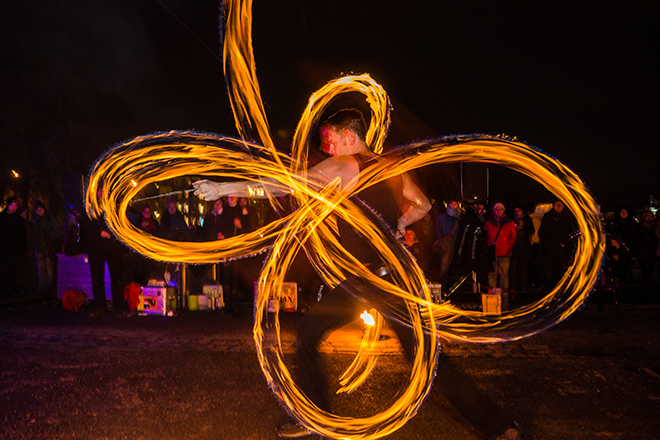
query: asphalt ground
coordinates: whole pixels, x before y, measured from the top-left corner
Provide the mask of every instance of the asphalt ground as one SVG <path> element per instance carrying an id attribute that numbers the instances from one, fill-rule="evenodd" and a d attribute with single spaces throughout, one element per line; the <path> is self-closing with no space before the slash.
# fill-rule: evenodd
<path id="1" fill-rule="evenodd" d="M 274 440 L 276 427 L 289 419 L 268 386 L 259 365 L 252 336 L 253 317 L 251 304 L 242 304 L 240 317 L 229 317 L 218 311 L 179 311 L 176 317 L 144 316 L 121 318 L 110 314 L 100 321 L 90 321 L 88 311 L 68 312 L 52 301 L 37 301 L 15 305 L 5 305 L 0 310 L 0 439 L 245 439 Z M 519 341 L 494 345 L 444 343 L 444 352 L 520 424 L 526 439 L 656 439 L 660 430 L 660 308 L 655 300 L 621 305 L 619 310 L 607 301 L 601 309 L 592 301 L 565 321 L 543 333 Z M 342 415 L 354 416 L 379 410 L 400 387 L 400 379 L 409 371 L 395 338 L 386 330 L 379 361 L 369 381 L 353 394 L 337 396 L 334 405 Z M 387 439 L 483 439 L 432 390 L 417 415 Z M 330 374 L 341 372 L 353 358 L 363 328 L 358 322 L 332 335 L 322 348 Z M 287 313 L 281 317 L 283 347 L 288 363 L 293 364 L 294 352 L 293 328 L 301 313 Z"/>

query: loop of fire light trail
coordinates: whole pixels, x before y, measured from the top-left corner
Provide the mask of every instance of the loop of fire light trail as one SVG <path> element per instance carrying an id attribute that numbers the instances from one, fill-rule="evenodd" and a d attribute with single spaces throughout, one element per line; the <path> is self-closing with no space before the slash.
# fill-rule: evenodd
<path id="1" fill-rule="evenodd" d="M 140 254 L 162 261 L 198 264 L 243 257 L 271 249 L 261 274 L 255 308 L 254 338 L 261 367 L 276 396 L 301 423 L 321 435 L 339 439 L 378 438 L 394 432 L 415 414 L 431 387 L 438 347 L 436 337 L 465 342 L 502 342 L 532 335 L 567 318 L 585 301 L 598 275 L 605 244 L 595 203 L 582 181 L 560 162 L 514 140 L 490 136 L 450 137 L 409 145 L 386 155 L 384 161 L 363 173 L 351 194 L 337 191 L 337 181 L 320 189 L 304 179 L 310 135 L 324 109 L 338 94 L 357 91 L 364 94 L 372 112 L 368 134 L 368 145 L 380 154 L 389 125 L 390 103 L 383 88 L 367 75 L 343 77 L 329 83 L 311 97 L 295 132 L 291 157 L 275 151 L 260 95 L 251 43 L 251 1 L 224 1 L 226 24 L 224 38 L 225 75 L 237 127 L 242 139 L 185 131 L 177 131 L 141 136 L 112 148 L 92 168 L 86 196 L 87 212 L 93 217 L 104 216 L 109 227 L 117 237 Z M 579 230 L 575 259 L 562 279 L 548 295 L 537 302 L 495 317 L 459 309 L 447 304 L 433 304 L 423 274 L 399 241 L 348 196 L 383 179 L 435 163 L 481 162 L 501 165 L 529 176 L 562 200 L 575 216 Z M 398 393 L 380 413 L 364 418 L 341 417 L 321 411 L 299 391 L 283 361 L 278 315 L 270 327 L 262 322 L 268 296 L 277 296 L 293 259 L 302 249 L 327 286 L 334 287 L 343 280 L 357 291 L 366 284 L 405 301 L 407 311 L 380 308 L 387 316 L 411 326 L 416 336 L 416 352 L 411 371 Z M 189 175 L 205 176 L 219 181 L 241 179 L 259 183 L 268 178 L 270 188 L 290 190 L 297 208 L 293 213 L 254 232 L 218 241 L 195 243 L 162 240 L 132 226 L 125 215 L 131 200 L 148 184 Z M 393 283 L 388 283 L 372 274 L 341 247 L 334 233 L 330 215 L 341 216 L 373 244 L 390 266 Z M 364 381 L 374 366 L 376 358 L 374 347 L 380 331 L 380 324 L 366 332 L 358 355 L 340 379 L 341 392 L 349 392 Z M 260 143 L 246 141 L 250 136 L 260 138 Z"/>

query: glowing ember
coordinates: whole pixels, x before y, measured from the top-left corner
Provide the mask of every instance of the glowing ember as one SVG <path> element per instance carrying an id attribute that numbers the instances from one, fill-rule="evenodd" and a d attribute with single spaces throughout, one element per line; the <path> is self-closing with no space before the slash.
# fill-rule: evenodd
<path id="1" fill-rule="evenodd" d="M 360 316 L 364 322 L 366 326 L 371 326 L 375 325 L 375 321 L 372 315 L 371 315 L 365 310 Z"/>

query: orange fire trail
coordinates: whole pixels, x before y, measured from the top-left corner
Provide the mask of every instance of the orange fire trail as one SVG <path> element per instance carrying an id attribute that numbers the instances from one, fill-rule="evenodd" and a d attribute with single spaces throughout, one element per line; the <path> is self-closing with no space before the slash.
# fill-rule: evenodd
<path id="1" fill-rule="evenodd" d="M 362 173 L 356 186 L 349 192 L 337 191 L 336 181 L 321 189 L 305 179 L 309 136 L 325 109 L 337 95 L 348 92 L 361 92 L 372 109 L 367 140 L 374 152 L 381 153 L 389 125 L 390 102 L 383 88 L 368 75 L 346 76 L 330 82 L 311 96 L 295 131 L 291 157 L 275 151 L 260 95 L 251 41 L 251 1 L 224 1 L 226 25 L 224 39 L 225 74 L 237 127 L 242 139 L 185 131 L 173 131 L 137 137 L 106 152 L 92 168 L 86 196 L 86 209 L 91 217 L 104 216 L 109 227 L 120 240 L 139 253 L 161 261 L 198 264 L 243 257 L 270 250 L 260 278 L 255 310 L 254 338 L 261 367 L 274 393 L 300 423 L 323 436 L 339 439 L 376 439 L 394 432 L 413 416 L 430 390 L 441 337 L 453 341 L 490 343 L 510 341 L 535 334 L 567 318 L 584 303 L 597 279 L 605 246 L 596 204 L 581 179 L 560 162 L 516 140 L 490 136 L 449 137 L 406 146 L 385 155 L 390 158 Z M 542 300 L 495 317 L 434 303 L 422 271 L 390 231 L 381 227 L 349 198 L 355 193 L 379 181 L 432 164 L 478 162 L 502 165 L 536 180 L 564 202 L 577 221 L 579 232 L 575 259 L 558 285 Z M 408 309 L 405 316 L 389 316 L 411 325 L 416 337 L 416 355 L 410 372 L 390 407 L 370 416 L 360 418 L 342 417 L 318 410 L 296 386 L 283 360 L 278 315 L 270 328 L 262 320 L 268 297 L 277 296 L 293 258 L 303 249 L 327 286 L 333 287 L 352 275 L 384 292 L 404 299 Z M 148 184 L 193 174 L 221 181 L 246 180 L 261 188 L 267 179 L 269 186 L 290 193 L 297 208 L 293 213 L 250 234 L 212 242 L 179 242 L 157 238 L 132 226 L 125 215 L 130 202 Z M 371 242 L 388 263 L 395 282 L 389 283 L 375 276 L 341 246 L 333 232 L 333 216 L 342 217 Z M 375 364 L 374 342 L 378 340 L 382 318 L 377 314 L 377 325 L 365 333 L 362 347 L 351 366 L 342 377 L 342 391 L 350 391 L 364 381 Z M 257 136 L 260 142 L 246 141 Z M 267 339 L 265 330 L 275 335 Z"/>

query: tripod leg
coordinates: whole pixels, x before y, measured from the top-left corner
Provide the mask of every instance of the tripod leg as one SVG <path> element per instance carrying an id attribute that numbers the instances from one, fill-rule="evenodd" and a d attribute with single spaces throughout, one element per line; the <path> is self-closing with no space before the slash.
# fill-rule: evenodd
<path id="1" fill-rule="evenodd" d="M 455 292 L 470 275 L 469 273 L 464 276 L 455 284 L 451 287 L 447 296 L 451 295 L 454 291 Z"/>

